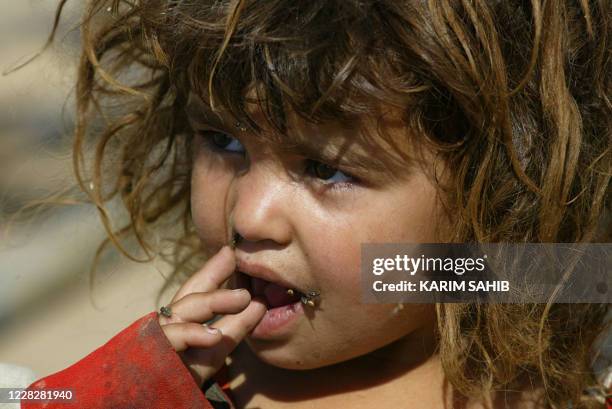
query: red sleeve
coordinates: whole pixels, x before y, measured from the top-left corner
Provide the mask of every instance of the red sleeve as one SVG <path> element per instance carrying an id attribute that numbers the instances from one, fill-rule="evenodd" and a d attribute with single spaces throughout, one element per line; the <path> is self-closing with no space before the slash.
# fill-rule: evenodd
<path id="1" fill-rule="evenodd" d="M 108 342 L 68 368 L 39 380 L 29 386 L 27 390 L 71 388 L 74 400 L 65 402 L 51 401 L 22 401 L 21 407 L 25 409 L 56 408 L 84 408 L 95 409 L 125 407 L 126 403 L 132 408 L 173 408 L 177 409 L 196 408 L 212 409 L 213 408 L 166 337 L 157 320 L 157 312 L 151 312 L 133 323 L 116 335 Z"/>

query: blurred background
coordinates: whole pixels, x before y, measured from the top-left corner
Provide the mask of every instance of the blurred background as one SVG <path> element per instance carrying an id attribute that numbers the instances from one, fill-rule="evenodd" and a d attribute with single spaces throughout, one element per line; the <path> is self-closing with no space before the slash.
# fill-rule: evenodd
<path id="1" fill-rule="evenodd" d="M 145 314 L 158 308 L 155 299 L 169 271 L 166 265 L 160 261 L 144 264 L 127 261 L 111 251 L 99 270 L 91 293 L 89 271 L 97 247 L 105 235 L 95 209 L 85 205 L 56 207 L 41 217 L 9 227 L 6 215 L 28 201 L 73 184 L 70 148 L 74 106 L 75 67 L 78 61 L 80 1 L 68 1 L 54 44 L 35 60 L 15 72 L 0 77 L 0 363 L 30 368 L 35 376 L 39 378 L 61 370 L 90 353 L 128 325 Z M 0 71 L 5 72 L 40 51 L 51 30 L 58 0 L 0 0 Z M 177 287 L 171 287 L 162 295 L 161 303 L 169 302 Z M 0 386 L 3 375 L 0 365 Z"/>

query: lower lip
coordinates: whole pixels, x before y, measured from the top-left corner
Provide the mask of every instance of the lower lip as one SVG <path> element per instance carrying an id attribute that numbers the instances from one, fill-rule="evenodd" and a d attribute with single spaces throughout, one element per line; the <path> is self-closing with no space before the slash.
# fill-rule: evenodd
<path id="1" fill-rule="evenodd" d="M 288 334 L 292 328 L 292 324 L 296 323 L 299 317 L 303 315 L 304 311 L 301 302 L 297 302 L 295 303 L 278 307 L 267 310 L 264 316 L 254 329 L 250 336 L 253 338 L 269 338 L 276 337 Z"/>

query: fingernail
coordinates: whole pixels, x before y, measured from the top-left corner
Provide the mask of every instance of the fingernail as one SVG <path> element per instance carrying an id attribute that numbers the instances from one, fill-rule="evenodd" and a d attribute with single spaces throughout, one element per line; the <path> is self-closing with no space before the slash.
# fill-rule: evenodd
<path id="1" fill-rule="evenodd" d="M 242 293 L 246 291 L 248 291 L 244 288 L 240 288 L 236 289 L 233 289 L 232 292 L 238 293 Z"/>
<path id="2" fill-rule="evenodd" d="M 216 334 L 214 335 L 221 333 L 220 329 L 214 327 L 208 326 L 206 325 L 205 327 L 206 331 L 212 334 Z"/>

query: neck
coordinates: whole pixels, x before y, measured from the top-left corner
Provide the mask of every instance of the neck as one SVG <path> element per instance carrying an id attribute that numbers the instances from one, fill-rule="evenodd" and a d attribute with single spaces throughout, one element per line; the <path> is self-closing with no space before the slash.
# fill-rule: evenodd
<path id="1" fill-rule="evenodd" d="M 271 408 L 311 406 L 316 402 L 316 407 L 349 407 L 353 408 L 370 407 L 443 407 L 444 376 L 432 337 L 413 334 L 380 349 L 348 361 L 316 369 L 302 371 L 288 370 L 268 365 L 260 361 L 243 342 L 232 355 L 232 362 L 229 366 L 232 393 L 238 408 L 249 406 Z"/>

